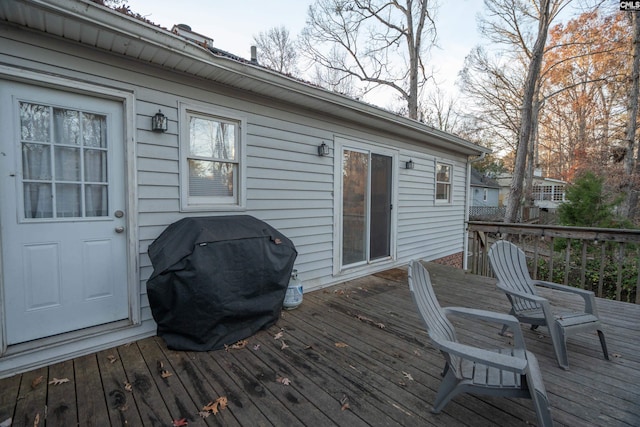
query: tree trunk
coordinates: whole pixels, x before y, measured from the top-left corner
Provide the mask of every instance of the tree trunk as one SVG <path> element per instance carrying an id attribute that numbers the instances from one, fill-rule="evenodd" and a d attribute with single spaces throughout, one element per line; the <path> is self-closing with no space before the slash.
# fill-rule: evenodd
<path id="1" fill-rule="evenodd" d="M 523 102 L 521 109 L 521 122 L 518 137 L 518 145 L 516 151 L 516 157 L 513 176 L 505 216 L 505 222 L 516 222 L 521 202 L 523 190 L 523 185 L 528 149 L 532 127 L 533 109 L 533 104 L 536 85 L 540 72 L 547 35 L 550 22 L 550 0 L 541 0 L 540 16 L 538 28 L 538 35 L 533 50 L 525 82 Z"/>
<path id="2" fill-rule="evenodd" d="M 532 108 L 532 126 L 529 143 L 528 152 L 527 174 L 526 172 L 524 191 L 525 207 L 529 209 L 529 215 L 531 211 L 530 208 L 534 206 L 535 202 L 533 196 L 533 181 L 535 174 L 535 170 L 538 165 L 537 151 L 538 137 L 538 120 L 541 104 L 539 97 L 539 86 L 536 90 L 536 97 Z"/>
<path id="3" fill-rule="evenodd" d="M 638 186 L 636 180 L 640 179 L 640 150 L 634 168 L 634 161 L 635 143 L 638 109 L 638 101 L 640 85 L 640 20 L 637 13 L 631 13 L 634 31 L 633 42 L 633 66 L 627 106 L 628 118 L 626 133 L 627 145 L 627 150 L 625 155 L 624 168 L 625 178 L 623 191 L 624 189 L 626 193 L 626 199 L 623 208 L 624 215 L 633 222 L 637 212 L 638 198 Z"/>

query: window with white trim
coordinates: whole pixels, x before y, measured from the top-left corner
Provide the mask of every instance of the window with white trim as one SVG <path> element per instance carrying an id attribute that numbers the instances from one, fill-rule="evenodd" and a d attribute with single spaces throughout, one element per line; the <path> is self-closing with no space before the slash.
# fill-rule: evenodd
<path id="1" fill-rule="evenodd" d="M 242 119 L 231 117 L 225 114 L 211 114 L 210 112 L 183 107 L 181 116 L 182 120 L 181 135 L 181 187 L 182 209 L 187 210 L 216 210 L 242 206 L 243 179 L 241 166 L 242 138 Z"/>
<path id="2" fill-rule="evenodd" d="M 451 203 L 452 199 L 452 166 L 449 164 L 438 162 L 436 162 L 436 186 L 435 199 L 436 203 Z"/>

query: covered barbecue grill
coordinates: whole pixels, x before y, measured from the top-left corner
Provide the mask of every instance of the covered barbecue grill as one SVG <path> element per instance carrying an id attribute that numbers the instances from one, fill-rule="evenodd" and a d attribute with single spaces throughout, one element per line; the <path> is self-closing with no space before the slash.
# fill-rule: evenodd
<path id="1" fill-rule="evenodd" d="M 157 334 L 164 339 L 169 348 L 180 350 L 208 351 L 218 349 L 250 336 L 259 330 L 273 325 L 279 317 L 297 252 L 292 242 L 279 231 L 262 221 L 247 215 L 232 216 L 198 217 L 182 219 L 170 225 L 149 247 L 148 251 L 154 270 L 147 283 L 147 291 L 153 317 L 157 324 Z"/>

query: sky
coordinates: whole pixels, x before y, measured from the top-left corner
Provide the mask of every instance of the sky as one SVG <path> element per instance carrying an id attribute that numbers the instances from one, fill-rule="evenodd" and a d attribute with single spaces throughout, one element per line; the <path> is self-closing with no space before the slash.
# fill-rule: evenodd
<path id="1" fill-rule="evenodd" d="M 250 48 L 253 43 L 253 37 L 274 27 L 285 26 L 292 36 L 296 36 L 305 25 L 308 7 L 313 4 L 313 0 L 144 0 L 127 0 L 127 4 L 132 11 L 163 27 L 170 29 L 176 24 L 187 24 L 196 32 L 214 39 L 215 47 L 245 58 L 250 58 Z M 463 67 L 465 57 L 480 40 L 477 32 L 476 17 L 483 8 L 483 0 L 440 0 L 436 24 L 439 46 L 432 51 L 432 64 L 436 67 L 438 83 L 450 92 L 455 91 L 454 83 L 458 73 Z"/>

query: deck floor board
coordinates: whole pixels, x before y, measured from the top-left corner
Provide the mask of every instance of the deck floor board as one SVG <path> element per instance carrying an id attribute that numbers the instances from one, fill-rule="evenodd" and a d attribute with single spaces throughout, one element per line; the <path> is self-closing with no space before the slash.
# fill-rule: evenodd
<path id="1" fill-rule="evenodd" d="M 429 412 L 441 380 L 444 358 L 432 347 L 409 291 L 405 268 L 397 268 L 306 294 L 301 307 L 283 313 L 277 324 L 248 338 L 245 348 L 202 352 L 177 351 L 168 349 L 161 338 L 153 337 L 16 375 L 0 380 L 0 423 L 12 417 L 13 426 L 33 426 L 38 416 L 40 425 L 168 426 L 184 417 L 189 426 L 417 426 L 527 426 L 537 424 L 530 400 L 467 395 L 456 396 L 438 416 Z M 557 426 L 640 426 L 640 305 L 597 299 L 597 304 L 604 325 L 611 361 L 604 360 L 596 334 L 582 334 L 568 339 L 569 371 L 558 368 L 546 328 L 533 331 L 522 325 L 527 348 L 537 355 Z M 455 305 L 508 312 L 508 299 L 497 290 L 494 279 L 476 276 L 448 267 L 427 263 L 441 306 Z M 489 348 L 510 343 L 510 337 L 499 336 L 500 325 L 454 318 L 460 341 Z M 199 413 L 204 406 L 220 397 L 227 397 L 228 407 L 204 418 Z M 566 299 L 554 291 L 542 291 L 552 302 L 578 308 L 580 301 Z M 48 384 L 55 378 L 69 378 L 65 384 Z M 162 369 L 172 374 L 162 378 Z M 290 381 L 289 386 L 282 383 L 283 377 Z"/>

